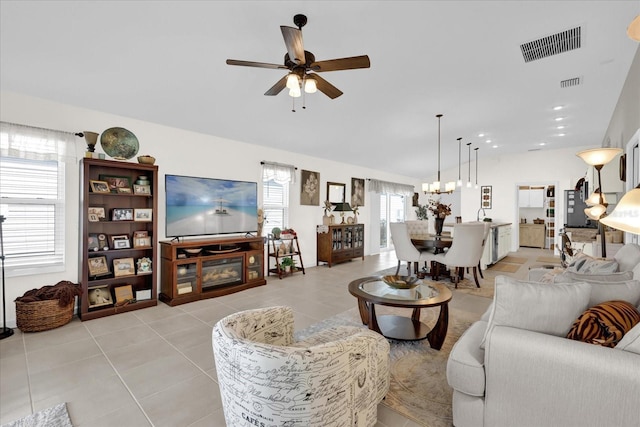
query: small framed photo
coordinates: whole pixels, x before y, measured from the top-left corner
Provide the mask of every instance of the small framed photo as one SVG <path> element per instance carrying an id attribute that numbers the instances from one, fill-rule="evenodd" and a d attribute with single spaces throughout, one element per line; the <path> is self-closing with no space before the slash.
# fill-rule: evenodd
<path id="1" fill-rule="evenodd" d="M 133 238 L 149 237 L 147 236 L 149 235 L 147 230 L 139 230 L 133 232 Z"/>
<path id="2" fill-rule="evenodd" d="M 98 222 L 100 221 L 99 217 L 95 214 L 88 214 L 88 221 L 91 222 Z"/>
<path id="3" fill-rule="evenodd" d="M 131 243 L 128 235 L 112 235 L 111 237 L 110 235 L 111 241 L 111 247 L 114 249 L 127 249 L 131 248 Z"/>
<path id="4" fill-rule="evenodd" d="M 90 184 L 91 190 L 94 193 L 111 193 L 109 185 L 106 181 L 94 180 L 89 180 Z"/>
<path id="5" fill-rule="evenodd" d="M 99 276 L 111 274 L 107 262 L 106 256 L 100 256 L 98 257 L 92 257 L 88 259 L 89 275 L 92 276 Z"/>
<path id="6" fill-rule="evenodd" d="M 150 195 L 151 194 L 150 185 L 142 185 L 134 184 L 133 186 L 133 190 L 134 194 L 146 195 Z"/>
<path id="7" fill-rule="evenodd" d="M 140 209 L 135 209 L 134 212 L 134 221 L 147 222 L 148 222 L 152 221 L 153 209 L 149 208 L 142 208 Z"/>
<path id="8" fill-rule="evenodd" d="M 92 215 L 96 215 L 94 216 L 97 217 L 98 221 L 105 220 L 106 220 L 106 211 L 104 206 L 89 206 L 88 209 L 89 220 L 91 221 L 91 220 Z"/>
<path id="9" fill-rule="evenodd" d="M 133 242 L 134 249 L 135 248 L 151 247 L 151 237 L 147 236 L 145 237 L 134 237 Z"/>
<path id="10" fill-rule="evenodd" d="M 113 209 L 112 210 L 112 221 L 130 221 L 134 219 L 133 214 L 134 214 L 134 210 L 130 208 L 115 208 Z"/>
<path id="11" fill-rule="evenodd" d="M 114 276 L 117 277 L 135 275 L 135 266 L 133 258 L 122 258 L 113 260 L 114 268 Z"/>
<path id="12" fill-rule="evenodd" d="M 115 296 L 117 304 L 130 302 L 134 300 L 132 286 L 130 285 L 125 285 L 123 286 L 119 286 L 114 289 Z"/>
<path id="13" fill-rule="evenodd" d="M 91 288 L 88 291 L 88 302 L 89 308 L 104 306 L 113 304 L 113 302 L 110 291 L 108 285 L 104 285 Z"/>
<path id="14" fill-rule="evenodd" d="M 89 233 L 88 236 L 88 249 L 90 252 L 93 251 L 98 251 L 99 249 L 98 233 Z"/>
<path id="15" fill-rule="evenodd" d="M 99 179 L 108 183 L 109 191 L 115 193 L 120 192 L 119 189 L 122 188 L 131 188 L 130 179 L 129 177 L 123 176 L 99 175 Z"/>
<path id="16" fill-rule="evenodd" d="M 150 258 L 146 257 L 142 257 L 137 260 L 137 274 L 139 275 L 150 274 L 152 271 L 152 262 Z"/>
<path id="17" fill-rule="evenodd" d="M 98 250 L 105 251 L 109 250 L 110 249 L 109 244 L 107 239 L 107 235 L 103 233 L 99 233 L 97 236 L 98 240 Z"/>
<path id="18" fill-rule="evenodd" d="M 132 193 L 132 189 L 128 187 L 118 187 L 117 189 L 117 193 L 126 194 L 130 194 Z"/>

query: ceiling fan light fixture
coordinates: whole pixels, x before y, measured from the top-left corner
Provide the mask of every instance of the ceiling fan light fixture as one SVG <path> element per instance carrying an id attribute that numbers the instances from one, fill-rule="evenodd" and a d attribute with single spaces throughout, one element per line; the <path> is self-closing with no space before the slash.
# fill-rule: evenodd
<path id="1" fill-rule="evenodd" d="M 293 73 L 290 73 L 287 77 L 287 81 L 286 86 L 288 89 L 293 90 L 294 88 L 298 88 L 299 90 L 300 84 L 300 80 L 298 75 Z"/>
<path id="2" fill-rule="evenodd" d="M 307 76 L 305 79 L 304 89 L 306 93 L 316 93 L 317 91 L 317 87 L 316 80 L 312 77 Z"/>
<path id="3" fill-rule="evenodd" d="M 301 91 L 299 87 L 293 87 L 295 88 L 291 88 L 289 92 L 289 96 L 294 97 L 292 98 L 297 98 L 301 96 Z"/>

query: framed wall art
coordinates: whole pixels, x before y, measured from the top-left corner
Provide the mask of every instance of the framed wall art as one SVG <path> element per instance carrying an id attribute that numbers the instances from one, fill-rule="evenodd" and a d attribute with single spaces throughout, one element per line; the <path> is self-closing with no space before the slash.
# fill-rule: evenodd
<path id="1" fill-rule="evenodd" d="M 364 199 L 365 195 L 364 190 L 365 180 L 360 178 L 351 178 L 351 205 L 352 207 L 356 206 L 360 207 L 364 206 Z"/>
<path id="2" fill-rule="evenodd" d="M 320 180 L 320 176 L 318 172 L 309 171 L 305 170 L 301 170 L 301 182 L 300 205 L 309 205 L 318 206 L 320 202 L 319 186 Z"/>
<path id="3" fill-rule="evenodd" d="M 484 209 L 491 209 L 492 207 L 492 186 L 481 186 L 481 207 Z"/>

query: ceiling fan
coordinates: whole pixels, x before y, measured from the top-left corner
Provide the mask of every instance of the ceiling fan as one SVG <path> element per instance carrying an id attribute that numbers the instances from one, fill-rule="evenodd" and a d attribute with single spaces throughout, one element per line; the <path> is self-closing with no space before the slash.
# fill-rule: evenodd
<path id="1" fill-rule="evenodd" d="M 307 93 L 313 93 L 319 90 L 333 100 L 344 93 L 316 73 L 322 72 L 366 68 L 370 67 L 369 57 L 366 55 L 321 61 L 316 61 L 314 55 L 310 52 L 303 49 L 302 27 L 307 24 L 307 16 L 298 14 L 292 19 L 297 28 L 285 26 L 280 27 L 282 32 L 287 51 L 284 57 L 284 65 L 240 60 L 227 59 L 226 63 L 230 65 L 247 66 L 252 67 L 289 70 L 289 73 L 282 78 L 264 94 L 268 96 L 274 96 L 280 93 L 285 87 L 289 89 L 289 95 L 295 98 L 301 96 L 302 88 Z"/>

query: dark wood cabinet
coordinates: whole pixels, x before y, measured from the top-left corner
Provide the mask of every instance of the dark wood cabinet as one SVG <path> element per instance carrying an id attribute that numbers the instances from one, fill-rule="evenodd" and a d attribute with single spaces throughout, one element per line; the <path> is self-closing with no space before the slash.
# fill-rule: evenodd
<path id="1" fill-rule="evenodd" d="M 160 241 L 161 253 L 161 287 L 160 300 L 172 306 L 207 298 L 220 296 L 266 284 L 264 273 L 264 258 L 263 239 L 259 237 L 220 237 L 216 238 L 198 239 L 184 241 Z"/>
<path id="2" fill-rule="evenodd" d="M 360 257 L 364 260 L 364 224 L 343 224 L 339 225 L 317 226 L 317 265 L 321 262 L 326 262 L 330 268 L 333 263 L 337 263 L 346 261 Z"/>
<path id="3" fill-rule="evenodd" d="M 80 189 L 80 250 L 79 279 L 82 289 L 78 316 L 83 320 L 87 320 L 157 305 L 156 269 L 157 251 L 157 193 L 158 167 L 154 165 L 145 165 L 131 162 L 83 158 L 80 163 L 81 184 Z M 95 181 L 107 181 L 107 188 Z M 101 187 L 106 192 L 97 192 Z"/>

